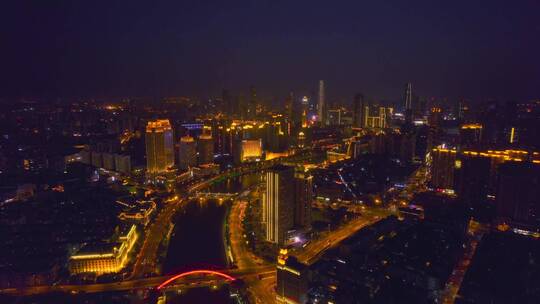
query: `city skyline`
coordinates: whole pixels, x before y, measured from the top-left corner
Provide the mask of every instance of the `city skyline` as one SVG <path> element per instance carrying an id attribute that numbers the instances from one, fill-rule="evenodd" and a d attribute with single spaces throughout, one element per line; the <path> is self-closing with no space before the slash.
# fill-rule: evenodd
<path id="1" fill-rule="evenodd" d="M 155 303 L 292 304 L 417 303 L 436 304 L 535 303 L 540 297 L 540 41 L 539 3 L 535 1 L 447 2 L 381 0 L 376 2 L 276 1 L 208 2 L 204 0 L 148 3 L 137 0 L 97 2 L 20 0 L 4 4 L 0 13 L 0 226 L 0 304 L 93 303 L 122 304 Z"/>

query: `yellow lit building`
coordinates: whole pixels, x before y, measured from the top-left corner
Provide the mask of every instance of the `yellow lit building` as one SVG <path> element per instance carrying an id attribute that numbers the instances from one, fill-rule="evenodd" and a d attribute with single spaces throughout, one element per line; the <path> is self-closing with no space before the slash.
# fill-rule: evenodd
<path id="1" fill-rule="evenodd" d="M 197 165 L 197 158 L 196 143 L 193 137 L 189 136 L 185 136 L 180 139 L 179 148 L 179 162 L 178 167 L 182 170 L 186 170 Z"/>
<path id="2" fill-rule="evenodd" d="M 389 127 L 389 121 L 393 113 L 393 108 L 387 107 L 372 107 L 372 111 L 370 112 L 370 106 L 365 106 L 364 126 L 368 128 L 385 128 Z"/>
<path id="3" fill-rule="evenodd" d="M 307 293 L 309 288 L 308 279 L 308 269 L 307 265 L 301 263 L 295 258 L 291 256 L 288 256 L 287 249 L 281 249 L 279 253 L 276 268 L 277 271 L 276 276 L 277 277 L 276 284 L 276 303 L 296 304 L 307 303 Z"/>
<path id="4" fill-rule="evenodd" d="M 213 163 L 214 159 L 214 142 L 212 136 L 209 134 L 202 134 L 199 138 L 197 143 L 198 163 L 200 165 Z"/>
<path id="5" fill-rule="evenodd" d="M 260 139 L 255 139 L 253 140 L 242 140 L 241 149 L 241 162 L 261 160 L 262 156 L 262 143 Z"/>
<path id="6" fill-rule="evenodd" d="M 436 148 L 431 151 L 432 162 L 431 163 L 431 183 L 434 188 L 443 189 L 454 189 L 454 167 L 459 166 L 461 162 L 456 162 L 457 150 Z"/>
<path id="7" fill-rule="evenodd" d="M 173 132 L 169 120 L 165 119 L 148 122 L 146 129 L 146 136 L 145 140 L 146 144 L 147 172 L 151 174 L 165 172 L 167 168 L 174 165 L 174 153 Z"/>
<path id="8" fill-rule="evenodd" d="M 127 264 L 129 255 L 138 237 L 135 225 L 132 225 L 126 233 L 121 235 L 116 243 L 105 243 L 89 245 L 84 246 L 79 252 L 71 256 L 69 260 L 69 270 L 72 275 L 84 273 L 93 273 L 97 274 L 114 273 L 120 272 Z"/>
<path id="9" fill-rule="evenodd" d="M 281 165 L 276 165 L 268 170 L 266 174 L 266 191 L 263 196 L 263 221 L 266 227 L 266 240 L 272 243 L 276 243 L 280 245 L 284 244 L 286 240 L 287 232 L 292 229 L 294 222 L 294 167 Z"/>
<path id="10" fill-rule="evenodd" d="M 482 133 L 483 127 L 479 124 L 466 124 L 461 126 L 460 131 L 460 144 L 462 149 L 477 148 L 482 141 Z"/>

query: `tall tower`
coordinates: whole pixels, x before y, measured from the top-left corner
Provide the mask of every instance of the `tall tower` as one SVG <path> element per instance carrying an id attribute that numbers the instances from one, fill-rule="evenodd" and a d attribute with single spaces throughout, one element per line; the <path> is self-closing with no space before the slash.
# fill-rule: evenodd
<path id="1" fill-rule="evenodd" d="M 229 115 L 233 114 L 235 110 L 232 103 L 231 96 L 228 90 L 227 89 L 223 89 L 222 92 L 222 109 L 223 113 L 229 114 Z"/>
<path id="2" fill-rule="evenodd" d="M 263 221 L 266 227 L 266 241 L 281 245 L 285 243 L 288 231 L 292 229 L 294 224 L 294 218 L 295 204 L 294 200 L 295 194 L 294 171 L 294 167 L 281 165 L 276 165 L 268 170 L 266 174 L 266 191 L 264 195 L 263 208 Z"/>
<path id="3" fill-rule="evenodd" d="M 179 169 L 186 170 L 192 167 L 196 166 L 197 160 L 196 148 L 196 144 L 193 137 L 189 136 L 185 136 L 180 139 L 179 150 Z"/>
<path id="4" fill-rule="evenodd" d="M 326 122 L 325 121 L 326 117 L 325 116 L 325 89 L 324 80 L 319 80 L 318 100 L 318 113 L 319 121 L 323 126 Z"/>
<path id="5" fill-rule="evenodd" d="M 291 91 L 287 97 L 285 101 L 285 114 L 286 118 L 290 121 L 293 121 L 294 109 L 294 93 Z"/>
<path id="6" fill-rule="evenodd" d="M 303 128 L 307 127 L 307 114 L 309 110 L 309 98 L 306 96 L 305 95 L 302 99 L 301 104 L 301 124 Z"/>
<path id="7" fill-rule="evenodd" d="M 147 172 L 151 174 L 164 172 L 169 167 L 174 166 L 173 132 L 169 120 L 163 119 L 164 120 L 148 121 L 146 128 L 146 135 L 145 139 L 147 164 Z"/>
<path id="8" fill-rule="evenodd" d="M 355 95 L 354 101 L 354 105 L 353 116 L 354 114 L 353 121 L 353 126 L 359 128 L 364 126 L 363 121 L 364 123 L 364 115 L 365 105 L 364 96 L 360 93 Z"/>
<path id="9" fill-rule="evenodd" d="M 412 85 L 411 83 L 407 83 L 405 89 L 404 102 L 405 100 L 405 115 L 406 123 L 408 124 L 412 124 L 413 119 L 412 102 Z"/>
<path id="10" fill-rule="evenodd" d="M 257 98 L 256 90 L 254 86 L 250 86 L 250 97 L 248 107 L 248 119 L 254 119 L 256 115 L 258 101 Z"/>

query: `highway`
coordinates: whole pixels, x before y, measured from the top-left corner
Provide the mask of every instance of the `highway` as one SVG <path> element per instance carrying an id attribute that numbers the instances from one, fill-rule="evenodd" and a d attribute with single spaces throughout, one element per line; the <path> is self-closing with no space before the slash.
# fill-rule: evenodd
<path id="1" fill-rule="evenodd" d="M 272 267 L 273 271 L 265 275 L 251 276 L 245 278 L 247 289 L 251 297 L 258 303 L 273 303 L 275 300 L 274 286 L 276 285 L 276 278 L 275 265 L 269 264 L 262 259 L 253 254 L 247 246 L 244 236 L 245 232 L 243 228 L 242 223 L 245 213 L 246 208 L 249 202 L 249 198 L 244 199 L 244 196 L 248 196 L 251 191 L 245 191 L 233 204 L 232 209 L 229 215 L 229 223 L 230 241 L 235 264 L 240 269 L 259 267 Z"/>

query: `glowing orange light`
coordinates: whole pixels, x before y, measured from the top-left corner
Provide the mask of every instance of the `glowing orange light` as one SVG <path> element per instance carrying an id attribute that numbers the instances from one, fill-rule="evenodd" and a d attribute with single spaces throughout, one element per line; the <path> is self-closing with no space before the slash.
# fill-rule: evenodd
<path id="1" fill-rule="evenodd" d="M 195 271 L 190 271 L 178 274 L 167 280 L 157 287 L 158 290 L 163 288 L 168 285 L 172 282 L 180 278 L 191 275 L 198 274 L 211 274 L 219 276 L 231 281 L 237 280 L 233 277 L 224 273 L 216 271 L 208 270 L 193 270 Z"/>

